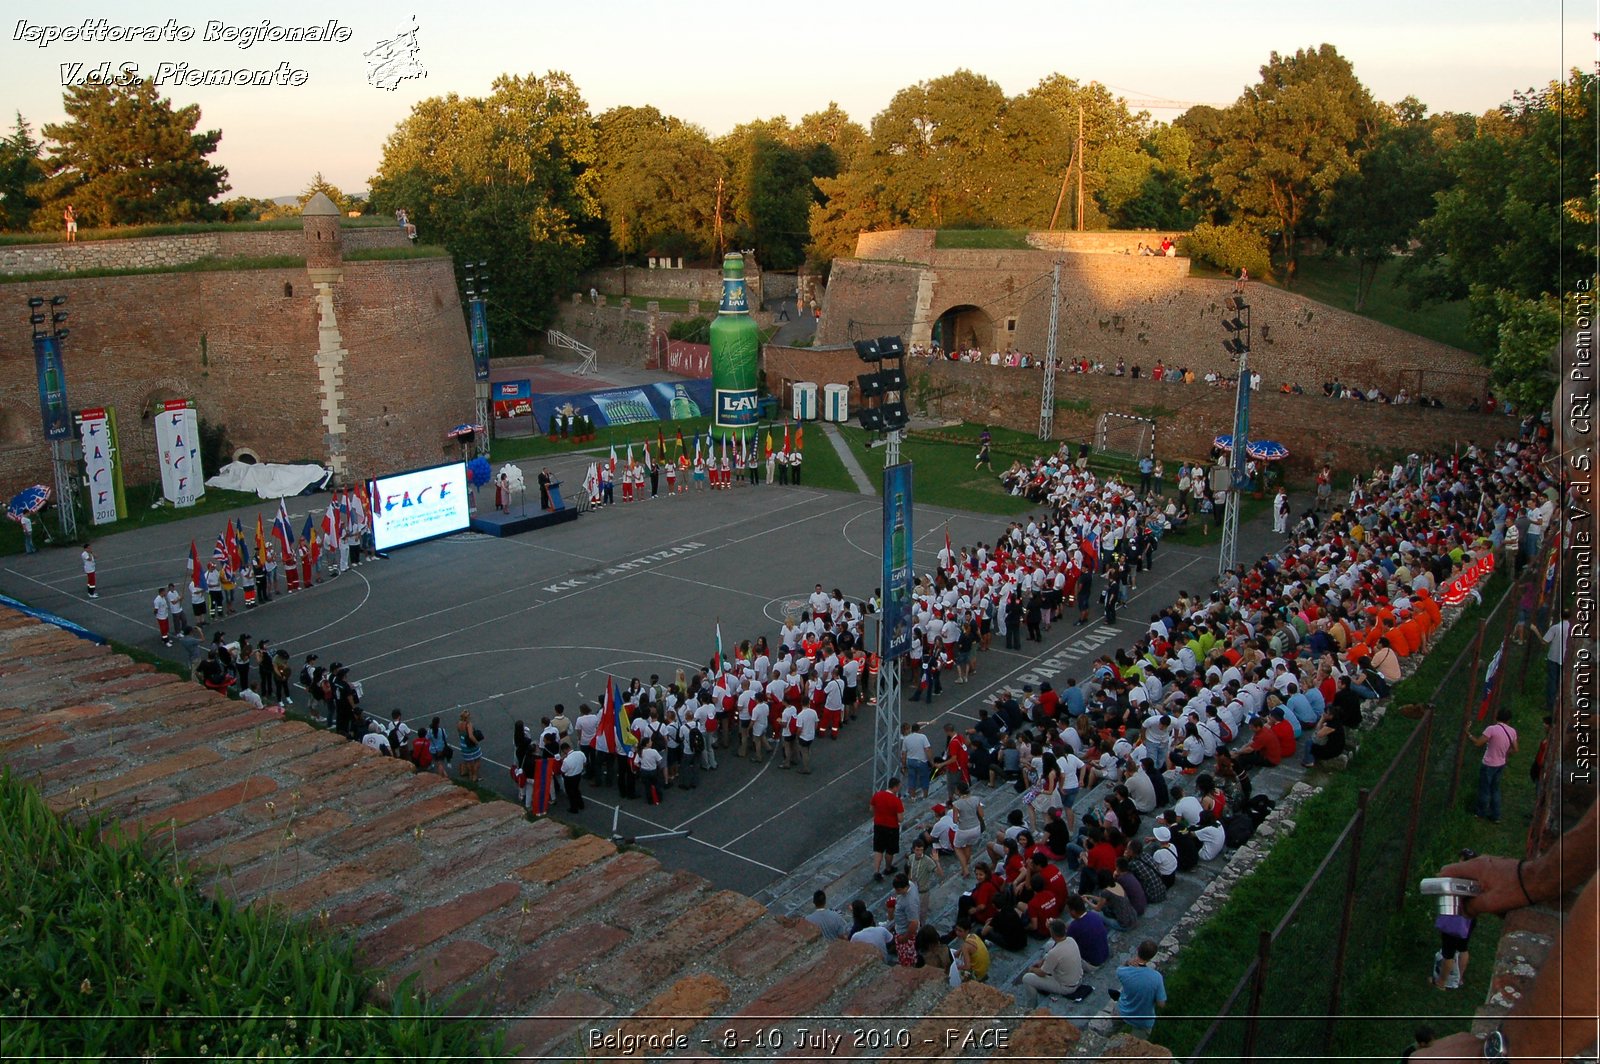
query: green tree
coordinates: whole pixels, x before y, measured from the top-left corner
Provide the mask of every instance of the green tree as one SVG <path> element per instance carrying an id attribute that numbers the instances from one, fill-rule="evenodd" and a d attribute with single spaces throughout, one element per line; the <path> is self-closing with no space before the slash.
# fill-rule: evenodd
<path id="1" fill-rule="evenodd" d="M 1445 156 L 1451 185 L 1437 195 L 1435 213 L 1420 226 L 1420 245 L 1402 272 L 1416 299 L 1467 299 L 1473 331 L 1491 351 L 1489 361 L 1496 387 L 1525 407 L 1545 405 L 1554 388 L 1544 361 L 1559 334 L 1557 311 L 1578 275 L 1592 276 L 1595 259 L 1595 220 L 1599 213 L 1594 166 L 1597 151 L 1595 98 L 1600 78 L 1574 69 L 1565 82 L 1553 82 L 1543 90 L 1521 93 L 1483 117 Z"/>
<path id="2" fill-rule="evenodd" d="M 12 135 L 0 140 L 0 230 L 25 230 L 39 206 L 38 190 L 45 174 L 42 158 L 42 144 L 34 137 L 29 125 L 18 111 Z"/>
<path id="3" fill-rule="evenodd" d="M 704 130 L 648 107 L 616 107 L 604 113 L 597 120 L 596 194 L 614 246 L 625 255 L 657 250 L 692 258 L 710 255 L 714 242 L 713 229 L 717 178 L 723 174 L 723 165 Z"/>
<path id="4" fill-rule="evenodd" d="M 1237 223 L 1226 226 L 1218 226 L 1202 221 L 1180 240 L 1180 249 L 1184 255 L 1194 260 L 1207 263 L 1229 274 L 1235 274 L 1241 269 L 1247 270 L 1254 278 L 1263 279 L 1270 276 L 1270 254 L 1264 237 L 1254 227 Z"/>
<path id="5" fill-rule="evenodd" d="M 1359 312 L 1364 306 L 1379 267 L 1405 248 L 1423 220 L 1433 212 L 1435 195 L 1447 186 L 1451 178 L 1444 159 L 1459 130 L 1456 116 L 1427 117 L 1425 106 L 1410 96 L 1393 108 L 1394 120 L 1380 130 L 1371 149 L 1362 156 L 1358 169 L 1338 180 L 1325 216 L 1332 247 L 1357 259 L 1358 274 L 1355 307 Z"/>
<path id="6" fill-rule="evenodd" d="M 281 215 L 286 209 L 268 199 L 245 197 L 239 196 L 218 203 L 219 219 L 224 222 L 247 222 L 267 220 Z"/>
<path id="7" fill-rule="evenodd" d="M 1287 58 L 1274 52 L 1261 70 L 1261 80 L 1224 113 L 1219 154 L 1211 168 L 1211 183 L 1231 214 L 1276 237 L 1284 259 L 1285 283 L 1292 282 L 1296 269 L 1297 243 L 1303 229 L 1326 210 L 1338 181 L 1355 170 L 1362 153 L 1375 134 L 1380 112 L 1350 65 L 1330 44 L 1314 50 L 1304 49 Z"/>
<path id="8" fill-rule="evenodd" d="M 568 74 L 552 72 L 543 77 L 500 75 L 487 97 L 434 96 L 417 104 L 386 141 L 379 171 L 371 183 L 371 202 L 380 214 L 404 207 L 423 241 L 443 244 L 458 262 L 487 261 L 491 329 L 499 335 L 531 336 L 543 330 L 552 316 L 554 300 L 573 289 L 579 273 L 591 263 L 602 235 L 595 189 L 596 129 L 584 100 Z"/>
<path id="9" fill-rule="evenodd" d="M 341 214 L 353 209 L 359 209 L 359 201 L 354 201 L 333 184 L 325 179 L 320 170 L 315 172 L 309 184 L 297 197 L 301 210 L 319 192 L 324 193 L 339 210 Z"/>
<path id="10" fill-rule="evenodd" d="M 219 213 L 213 201 L 229 188 L 226 169 L 206 160 L 220 145 L 221 130 L 195 133 L 202 114 L 196 104 L 174 109 L 170 100 L 159 95 L 151 79 L 133 83 L 93 83 L 69 87 L 63 95 L 67 121 L 42 128 L 49 143 L 43 203 L 33 219 L 36 230 L 56 228 L 65 205 L 72 204 L 82 226 L 107 226 L 214 219 Z"/>

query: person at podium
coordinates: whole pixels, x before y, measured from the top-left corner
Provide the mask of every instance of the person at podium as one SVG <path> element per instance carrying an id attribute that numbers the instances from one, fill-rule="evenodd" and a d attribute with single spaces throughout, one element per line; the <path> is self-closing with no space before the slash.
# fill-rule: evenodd
<path id="1" fill-rule="evenodd" d="M 541 469 L 538 478 L 541 511 L 547 511 L 551 509 L 550 487 L 553 479 L 549 469 L 546 467 Z"/>

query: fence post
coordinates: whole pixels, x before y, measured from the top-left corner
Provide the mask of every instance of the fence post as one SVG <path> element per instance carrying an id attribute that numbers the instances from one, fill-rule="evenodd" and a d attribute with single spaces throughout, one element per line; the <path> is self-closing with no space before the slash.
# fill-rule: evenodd
<path id="1" fill-rule="evenodd" d="M 1359 881 L 1359 867 L 1367 808 L 1371 790 L 1364 788 L 1359 791 L 1357 808 L 1354 815 L 1350 841 L 1351 845 L 1340 924 L 1332 972 L 1332 978 L 1322 1050 L 1325 1055 L 1330 1052 L 1340 1008 L 1343 972 L 1347 953 L 1348 940 L 1353 920 L 1355 899 Z"/>
<path id="2" fill-rule="evenodd" d="M 1435 710 L 1430 705 L 1418 726 L 1423 729 L 1421 749 L 1414 780 L 1399 878 L 1396 886 L 1395 907 L 1397 911 L 1404 906 L 1408 881 L 1411 875 L 1417 830 L 1431 748 L 1431 740 L 1435 716 Z"/>
<path id="3" fill-rule="evenodd" d="M 1258 1030 L 1259 1015 L 1264 994 L 1272 940 L 1272 933 L 1267 930 L 1261 930 L 1258 939 L 1258 948 L 1255 971 L 1251 989 L 1242 1053 L 1245 1060 L 1253 1060 Z"/>
<path id="4" fill-rule="evenodd" d="M 1472 664 L 1468 675 L 1467 690 L 1459 732 L 1457 738 L 1454 762 L 1447 805 L 1453 808 L 1457 800 L 1469 728 L 1473 716 L 1478 668 L 1488 622 L 1485 618 L 1481 623 L 1473 645 Z"/>

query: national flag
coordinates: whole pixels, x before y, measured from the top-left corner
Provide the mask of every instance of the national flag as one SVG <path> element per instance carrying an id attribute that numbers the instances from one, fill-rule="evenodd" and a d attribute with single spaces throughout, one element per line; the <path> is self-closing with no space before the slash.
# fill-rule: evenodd
<path id="1" fill-rule="evenodd" d="M 228 567 L 232 572 L 237 572 L 243 563 L 242 550 L 242 535 L 238 532 L 233 524 L 229 523 L 226 527 L 224 545 L 227 557 Z"/>
<path id="2" fill-rule="evenodd" d="M 313 568 L 318 564 L 322 550 L 322 539 L 318 534 L 316 529 L 312 527 L 308 515 L 307 529 L 304 538 L 308 545 L 310 562 Z"/>
<path id="3" fill-rule="evenodd" d="M 300 534 L 300 540 L 309 544 L 313 542 L 314 534 L 314 512 L 308 510 L 304 524 Z"/>
<path id="4" fill-rule="evenodd" d="M 286 506 L 286 499 L 280 498 L 279 508 L 273 524 L 273 533 L 278 544 L 281 556 L 286 566 L 291 564 L 294 557 L 294 535 Z"/>
<path id="5" fill-rule="evenodd" d="M 667 456 L 664 435 L 663 431 L 658 426 L 658 461 L 664 462 Z"/>
<path id="6" fill-rule="evenodd" d="M 534 765 L 533 772 L 526 782 L 530 790 L 530 812 L 534 815 L 545 815 L 549 810 L 555 772 L 554 768 L 558 761 L 552 757 L 538 757 L 533 759 Z"/>
<path id="7" fill-rule="evenodd" d="M 713 672 L 718 675 L 722 674 L 723 668 L 724 656 L 722 635 L 720 628 L 720 620 L 716 622 L 715 637 L 715 657 L 713 663 Z"/>
<path id="8" fill-rule="evenodd" d="M 956 566 L 956 556 L 953 549 L 949 533 L 948 520 L 944 531 L 945 551 L 947 568 L 954 570 Z"/>
<path id="9" fill-rule="evenodd" d="M 583 482 L 585 491 L 591 499 L 595 498 L 599 495 L 600 487 L 597 463 L 590 462 Z"/>
<path id="10" fill-rule="evenodd" d="M 682 430 L 680 427 L 676 433 L 676 444 L 678 456 L 681 457 L 685 454 L 685 442 Z"/>
<path id="11" fill-rule="evenodd" d="M 626 469 L 631 473 L 635 465 L 633 450 L 633 445 L 630 439 L 628 445 L 627 454 Z"/>
<path id="12" fill-rule="evenodd" d="M 722 460 L 725 464 L 729 462 L 729 457 L 728 438 L 725 434 L 722 439 Z"/>
<path id="13" fill-rule="evenodd" d="M 795 442 L 795 449 L 797 452 L 803 450 L 803 425 L 796 427 Z"/>
<path id="14" fill-rule="evenodd" d="M 1496 680 L 1499 670 L 1504 649 L 1504 643 L 1496 651 L 1487 667 L 1483 683 L 1483 697 L 1477 717 L 1481 721 L 1488 716 L 1494 690 L 1497 685 Z"/>
<path id="15" fill-rule="evenodd" d="M 594 741 L 594 748 L 599 751 L 621 755 L 631 758 L 634 752 L 635 738 L 632 732 L 626 706 L 617 697 L 614 680 L 608 676 L 606 690 L 602 705 L 599 724 Z"/>
<path id="16" fill-rule="evenodd" d="M 697 466 L 702 462 L 701 439 L 697 434 L 694 456 L 694 461 Z"/>
<path id="17" fill-rule="evenodd" d="M 774 447 L 772 431 L 769 426 L 765 439 L 764 457 L 771 457 L 774 452 Z"/>
<path id="18" fill-rule="evenodd" d="M 189 561 L 192 581 L 197 586 L 204 588 L 203 573 L 198 554 L 196 541 L 192 538 L 191 543 L 191 553 Z"/>
<path id="19" fill-rule="evenodd" d="M 322 525 L 322 541 L 328 550 L 337 550 L 340 541 L 336 506 L 331 502 L 324 514 Z"/>
<path id="20" fill-rule="evenodd" d="M 264 533 L 263 519 L 258 511 L 255 533 L 255 544 L 256 558 L 264 560 L 266 555 L 266 541 Z"/>
<path id="21" fill-rule="evenodd" d="M 228 533 L 219 533 L 213 549 L 213 561 L 224 574 L 231 574 L 232 570 L 230 554 L 228 547 L 227 539 L 232 530 L 231 523 L 228 527 Z"/>
<path id="22" fill-rule="evenodd" d="M 789 455 L 791 449 L 790 444 L 790 427 L 786 422 L 783 448 L 783 452 L 785 455 Z"/>
<path id="23" fill-rule="evenodd" d="M 1099 545 L 1099 536 L 1097 531 L 1091 530 L 1082 540 L 1081 545 L 1085 559 L 1085 568 L 1092 573 L 1098 571 Z"/>
<path id="24" fill-rule="evenodd" d="M 609 463 L 609 470 L 614 478 L 618 460 L 616 449 L 614 443 L 610 446 Z"/>

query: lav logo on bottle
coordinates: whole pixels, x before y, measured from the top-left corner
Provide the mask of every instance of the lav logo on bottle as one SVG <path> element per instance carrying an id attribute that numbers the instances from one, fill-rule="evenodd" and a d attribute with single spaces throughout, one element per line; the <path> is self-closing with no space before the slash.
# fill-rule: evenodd
<path id="1" fill-rule="evenodd" d="M 742 254 L 730 253 L 724 259 L 722 298 L 717 316 L 709 328 L 716 428 L 725 429 L 741 428 L 756 424 L 759 414 L 758 388 L 760 351 L 760 329 L 749 313 Z"/>

